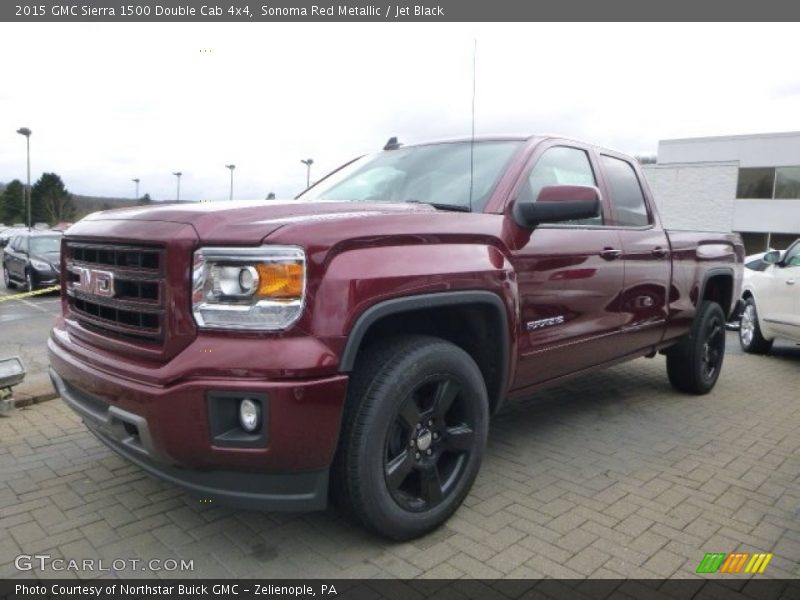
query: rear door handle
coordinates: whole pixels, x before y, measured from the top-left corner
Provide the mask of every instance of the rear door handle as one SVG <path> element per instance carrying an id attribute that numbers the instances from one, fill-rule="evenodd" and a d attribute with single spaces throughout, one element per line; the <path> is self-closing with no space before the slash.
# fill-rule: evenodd
<path id="1" fill-rule="evenodd" d="M 658 246 L 651 250 L 651 254 L 655 257 L 658 258 L 662 258 L 666 256 L 668 252 L 665 248 Z"/>
<path id="2" fill-rule="evenodd" d="M 793 285 L 795 284 L 795 280 L 793 279 L 788 279 L 786 282 L 787 285 Z"/>
<path id="3" fill-rule="evenodd" d="M 614 260 L 620 257 L 623 252 L 619 249 L 611 248 L 612 247 L 607 247 L 602 250 L 599 254 L 602 258 L 609 261 Z"/>

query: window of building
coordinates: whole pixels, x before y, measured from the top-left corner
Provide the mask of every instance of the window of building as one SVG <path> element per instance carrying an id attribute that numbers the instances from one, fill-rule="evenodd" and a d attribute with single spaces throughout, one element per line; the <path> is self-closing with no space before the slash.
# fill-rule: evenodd
<path id="1" fill-rule="evenodd" d="M 775 198 L 784 199 L 800 199 L 800 167 L 776 167 L 775 186 Z"/>
<path id="2" fill-rule="evenodd" d="M 602 155 L 601 159 L 603 164 L 604 171 L 608 179 L 611 195 L 611 201 L 615 210 L 617 224 L 623 226 L 645 226 L 649 224 L 649 217 L 642 189 L 635 171 L 630 163 L 610 156 Z"/>
<path id="3" fill-rule="evenodd" d="M 744 199 L 772 199 L 775 179 L 775 168 L 740 168 L 739 173 L 737 187 L 737 198 Z"/>

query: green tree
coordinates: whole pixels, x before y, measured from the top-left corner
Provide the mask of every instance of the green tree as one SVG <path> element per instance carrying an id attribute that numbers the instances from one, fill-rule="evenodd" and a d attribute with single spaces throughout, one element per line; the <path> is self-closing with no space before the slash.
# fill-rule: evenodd
<path id="1" fill-rule="evenodd" d="M 65 187 L 61 177 L 54 173 L 44 173 L 38 181 L 32 186 L 31 195 L 32 222 L 39 222 L 44 221 L 53 224 L 63 221 L 70 221 L 74 219 L 76 212 L 76 208 L 71 195 Z"/>
<path id="2" fill-rule="evenodd" d="M 141 197 L 138 202 L 139 205 L 145 205 L 149 204 L 153 201 L 152 200 L 149 194 L 145 192 L 144 196 Z"/>
<path id="3" fill-rule="evenodd" d="M 0 202 L 0 220 L 8 224 L 26 221 L 26 215 L 24 191 L 24 186 L 20 180 L 16 179 L 7 185 L 2 195 L 2 199 Z"/>

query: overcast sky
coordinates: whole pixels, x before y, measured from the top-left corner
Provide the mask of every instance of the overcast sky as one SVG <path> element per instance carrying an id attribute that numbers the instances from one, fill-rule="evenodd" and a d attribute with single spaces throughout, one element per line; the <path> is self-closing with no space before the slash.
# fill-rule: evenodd
<path id="1" fill-rule="evenodd" d="M 655 153 L 658 139 L 711 135 L 800 130 L 800 76 L 796 70 L 797 40 L 795 24 L 359 24 L 116 24 L 1 24 L 0 29 L 0 183 L 24 177 L 24 139 L 14 132 L 23 125 L 32 129 L 32 179 L 47 171 L 58 172 L 73 193 L 109 196 L 134 196 L 133 176 L 142 179 L 140 191 L 160 200 L 176 197 L 174 171 L 183 171 L 181 196 L 190 200 L 227 198 L 230 175 L 224 164 L 235 163 L 235 197 L 263 199 L 270 190 L 281 196 L 295 195 L 305 184 L 304 157 L 314 158 L 312 180 L 357 155 L 379 149 L 391 134 L 406 142 L 470 134 L 473 39 L 478 39 L 476 133 L 559 133 L 633 153 Z"/>

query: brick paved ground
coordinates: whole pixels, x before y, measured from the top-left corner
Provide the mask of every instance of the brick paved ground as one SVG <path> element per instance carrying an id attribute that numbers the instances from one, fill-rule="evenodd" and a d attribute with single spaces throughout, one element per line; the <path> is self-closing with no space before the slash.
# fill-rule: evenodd
<path id="1" fill-rule="evenodd" d="M 778 356 L 755 357 L 729 352 L 722 378 L 713 394 L 699 398 L 674 393 L 667 384 L 663 358 L 642 359 L 538 395 L 544 403 L 523 402 L 508 407 L 493 423 L 488 454 L 473 491 L 457 514 L 440 530 L 413 543 L 386 543 L 343 520 L 334 512 L 299 515 L 246 512 L 204 505 L 173 487 L 151 479 L 97 442 L 59 400 L 25 408 L 0 421 L 0 577 L 31 576 L 17 571 L 12 561 L 19 554 L 43 553 L 66 558 L 181 558 L 194 560 L 194 576 L 337 577 L 691 577 L 705 552 L 768 551 L 776 553 L 764 576 L 800 578 L 800 351 L 786 348 Z M 154 576 L 149 570 L 125 575 Z"/>

